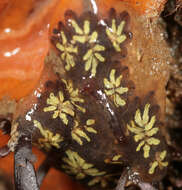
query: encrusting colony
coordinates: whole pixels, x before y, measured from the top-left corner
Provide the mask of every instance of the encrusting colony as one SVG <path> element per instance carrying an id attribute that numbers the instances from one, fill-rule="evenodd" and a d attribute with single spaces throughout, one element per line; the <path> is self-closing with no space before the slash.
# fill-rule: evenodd
<path id="1" fill-rule="evenodd" d="M 101 21 L 98 16 L 90 12 L 83 13 L 79 18 L 73 11 L 66 11 L 65 16 L 65 23 L 60 22 L 52 37 L 52 42 L 55 47 L 60 60 L 60 68 L 64 68 L 65 72 L 64 76 L 57 75 L 57 81 L 47 81 L 45 84 L 45 91 L 38 100 L 36 110 L 31 116 L 32 121 L 25 121 L 20 118 L 16 120 L 23 125 L 33 125 L 35 133 L 33 136 L 33 143 L 46 151 L 54 151 L 59 153 L 55 156 L 56 167 L 75 177 L 76 179 L 81 180 L 89 186 L 98 185 L 105 187 L 111 182 L 115 181 L 121 174 L 123 165 L 130 164 L 135 170 L 135 164 L 139 164 L 145 163 L 145 170 L 139 172 L 147 173 L 152 178 L 156 172 L 160 172 L 168 166 L 167 157 L 167 153 L 160 130 L 159 109 L 155 109 L 156 105 L 152 91 L 145 95 L 146 100 L 144 104 L 138 97 L 140 103 L 136 104 L 130 97 L 135 90 L 135 82 L 129 79 L 129 72 L 130 68 L 122 65 L 122 60 L 126 55 L 127 44 L 131 39 L 131 32 L 128 31 L 129 21 L 129 15 L 127 12 L 117 13 L 114 9 L 110 9 L 107 19 Z M 124 141 L 119 142 L 117 135 L 124 139 Z M 137 159 L 139 163 L 131 161 Z M 134 154 L 136 158 L 132 156 Z"/>

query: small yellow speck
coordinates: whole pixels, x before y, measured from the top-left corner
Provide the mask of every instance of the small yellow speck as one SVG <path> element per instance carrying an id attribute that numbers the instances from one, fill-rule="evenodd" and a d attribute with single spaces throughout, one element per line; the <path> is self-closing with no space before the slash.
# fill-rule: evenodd
<path id="1" fill-rule="evenodd" d="M 115 155 L 112 159 L 112 161 L 117 161 L 123 156 L 121 155 Z"/>

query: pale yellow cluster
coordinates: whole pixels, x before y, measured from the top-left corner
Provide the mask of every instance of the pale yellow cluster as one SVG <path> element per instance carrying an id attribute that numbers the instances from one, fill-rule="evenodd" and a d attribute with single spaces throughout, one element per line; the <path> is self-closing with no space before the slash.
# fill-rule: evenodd
<path id="1" fill-rule="evenodd" d="M 104 51 L 105 51 L 105 47 L 102 45 L 98 44 L 98 32 L 96 31 L 91 32 L 90 21 L 88 20 L 84 20 L 83 24 L 83 28 L 81 28 L 77 22 L 73 19 L 69 19 L 69 23 L 73 28 L 76 34 L 75 33 L 69 43 L 64 32 L 65 31 L 60 31 L 60 35 L 62 43 L 57 42 L 56 46 L 61 52 L 61 59 L 66 62 L 66 64 L 65 68 L 68 72 L 72 67 L 74 67 L 76 63 L 75 62 L 76 57 L 75 57 L 78 53 L 78 47 L 76 46 L 76 42 L 78 42 L 82 44 L 89 43 L 91 48 L 87 50 L 87 51 L 83 57 L 83 61 L 85 62 L 85 71 L 91 71 L 92 76 L 95 77 L 97 71 L 97 67 L 100 61 L 101 62 L 105 62 L 105 57 L 100 53 Z M 106 33 L 108 37 L 111 41 L 116 51 L 119 52 L 121 51 L 120 44 L 124 42 L 127 38 L 125 34 L 123 34 L 123 30 L 125 25 L 125 21 L 121 21 L 119 25 L 117 27 L 116 20 L 112 18 L 112 24 L 111 28 L 107 27 L 106 29 Z"/>
<path id="2" fill-rule="evenodd" d="M 122 87 L 121 85 L 121 81 L 123 77 L 121 74 L 120 76 L 116 78 L 115 76 L 116 70 L 114 69 L 112 69 L 110 73 L 109 80 L 106 78 L 104 78 L 104 85 L 106 89 L 105 88 L 105 92 L 107 96 L 111 96 L 112 100 L 113 98 L 114 103 L 117 107 L 122 106 L 124 106 L 126 104 L 125 100 L 122 99 L 121 96 L 122 95 L 127 92 L 128 92 L 128 88 L 126 87 Z"/>
<path id="3" fill-rule="evenodd" d="M 83 131 L 84 128 L 87 132 L 96 134 L 98 132 L 92 127 L 91 126 L 95 124 L 95 120 L 91 119 L 88 119 L 86 123 L 87 124 L 82 127 L 81 125 L 80 127 L 78 121 L 75 120 L 75 123 L 73 128 L 71 132 L 71 137 L 72 135 L 73 140 L 75 140 L 78 144 L 83 145 L 83 141 L 82 141 L 81 137 L 85 139 L 89 142 L 91 141 L 90 137 Z"/>
<path id="4" fill-rule="evenodd" d="M 81 29 L 74 19 L 70 21 L 70 22 L 76 33 L 77 34 L 73 36 L 73 43 L 77 42 L 84 43 L 88 42 L 88 43 L 92 44 L 90 49 L 87 51 L 83 57 L 83 61 L 85 61 L 85 71 L 87 71 L 91 70 L 91 73 L 93 77 L 96 75 L 97 66 L 99 62 L 104 62 L 105 60 L 105 58 L 99 53 L 105 50 L 105 47 L 97 43 L 98 33 L 95 31 L 90 34 L 90 21 L 86 20 L 85 20 L 83 25 L 83 29 Z"/>
<path id="5" fill-rule="evenodd" d="M 59 91 L 58 96 L 56 96 L 52 93 L 50 93 L 50 95 L 48 99 L 47 100 L 47 104 L 50 106 L 43 108 L 44 112 L 53 112 L 53 119 L 57 118 L 58 117 L 62 120 L 65 125 L 68 125 L 68 120 L 67 116 L 69 115 L 73 117 L 75 116 L 74 108 L 84 113 L 86 112 L 85 108 L 84 108 L 77 104 L 80 103 L 84 103 L 84 99 L 80 98 L 79 95 L 79 90 L 73 88 L 73 84 L 71 81 L 67 81 L 63 79 L 62 80 L 66 86 L 66 89 L 69 95 L 69 100 L 65 100 L 64 95 L 62 91 Z"/>
<path id="6" fill-rule="evenodd" d="M 146 104 L 144 108 L 144 111 L 142 116 L 141 117 L 141 112 L 138 108 L 137 111 L 136 110 L 134 121 L 131 121 L 130 126 L 128 123 L 127 126 L 128 130 L 135 134 L 134 137 L 135 142 L 140 142 L 137 147 L 136 150 L 136 151 L 140 151 L 143 146 L 144 155 L 144 158 L 148 158 L 150 154 L 150 151 L 151 145 L 158 145 L 160 144 L 160 140 L 156 138 L 152 137 L 159 131 L 159 128 L 158 127 L 154 127 L 155 125 L 156 120 L 156 116 L 149 117 L 149 112 L 150 104 Z"/>
<path id="7" fill-rule="evenodd" d="M 111 28 L 107 27 L 106 29 L 106 33 L 108 37 L 111 41 L 113 45 L 113 46 L 117 52 L 121 52 L 120 44 L 124 42 L 126 39 L 127 38 L 125 34 L 123 34 L 123 30 L 125 25 L 125 21 L 121 21 L 119 25 L 117 27 L 116 22 L 116 20 L 114 19 L 112 19 L 112 24 Z"/>
<path id="8" fill-rule="evenodd" d="M 65 68 L 68 72 L 71 68 L 72 67 L 76 66 L 75 65 L 75 56 L 78 52 L 77 46 L 76 48 L 73 44 L 69 43 L 68 42 L 68 41 L 63 31 L 60 32 L 62 40 L 62 44 L 58 43 L 57 42 L 56 47 L 62 52 L 61 55 L 61 59 L 66 62 L 66 64 Z"/>
<path id="9" fill-rule="evenodd" d="M 168 166 L 168 162 L 165 162 L 164 159 L 166 158 L 167 152 L 166 150 L 165 150 L 161 152 L 157 152 L 155 155 L 155 159 L 156 159 L 154 162 L 150 163 L 149 175 L 150 174 L 154 174 L 156 168 L 159 167 L 160 170 L 164 169 L 163 168 Z"/>
<path id="10" fill-rule="evenodd" d="M 98 52 L 101 52 L 105 50 L 105 47 L 101 45 L 97 44 L 96 44 L 88 50 L 84 56 L 83 59 L 85 62 L 85 71 L 89 71 L 91 68 L 91 73 L 93 77 L 97 74 L 96 73 L 97 67 L 99 62 L 104 62 L 105 60 L 105 58 Z"/>
<path id="11" fill-rule="evenodd" d="M 67 157 L 65 157 L 62 159 L 65 164 L 61 167 L 66 170 L 64 171 L 68 174 L 75 175 L 76 177 L 76 179 L 83 179 L 87 176 L 101 176 L 106 174 L 106 172 L 100 172 L 98 169 L 94 168 L 94 165 L 86 162 L 83 158 L 78 155 L 78 153 L 71 150 L 67 150 L 66 153 Z"/>
<path id="12" fill-rule="evenodd" d="M 83 25 L 83 29 L 80 28 L 78 24 L 77 24 L 75 20 L 70 20 L 70 22 L 76 33 L 77 34 L 73 36 L 73 44 L 74 42 L 74 41 L 79 42 L 85 44 L 83 43 L 89 42 L 87 43 L 92 43 L 96 42 L 98 35 L 99 34 L 95 31 L 90 34 L 90 21 L 86 20 L 85 20 Z"/>
<path id="13" fill-rule="evenodd" d="M 38 144 L 41 148 L 45 148 L 48 152 L 52 147 L 52 146 L 57 148 L 61 148 L 60 147 L 59 143 L 63 141 L 64 140 L 63 137 L 60 136 L 60 134 L 55 134 L 55 135 L 50 131 L 46 129 L 43 128 L 41 124 L 41 123 L 36 120 L 32 121 L 34 122 L 34 126 L 38 128 L 40 132 L 43 137 L 44 138 L 39 138 L 38 141 L 39 144 Z"/>
<path id="14" fill-rule="evenodd" d="M 47 100 L 47 104 L 50 106 L 43 108 L 44 112 L 52 112 L 52 111 L 54 112 L 52 116 L 53 118 L 54 119 L 58 117 L 62 120 L 65 125 L 68 125 L 68 122 L 67 115 L 73 116 L 75 115 L 74 110 L 74 108 L 70 101 L 65 101 L 64 96 L 62 91 L 59 91 L 58 96 L 56 96 L 52 93 L 50 93 L 50 95 L 48 99 Z"/>
<path id="15" fill-rule="evenodd" d="M 65 84 L 66 85 L 66 89 L 68 92 L 70 97 L 70 101 L 72 105 L 73 105 L 80 111 L 84 113 L 86 112 L 85 108 L 82 107 L 77 104 L 78 103 L 84 103 L 84 99 L 80 98 L 79 95 L 79 91 L 80 90 L 76 89 L 74 91 L 73 84 L 70 80 L 68 81 L 67 81 L 63 79 L 62 80 Z"/>

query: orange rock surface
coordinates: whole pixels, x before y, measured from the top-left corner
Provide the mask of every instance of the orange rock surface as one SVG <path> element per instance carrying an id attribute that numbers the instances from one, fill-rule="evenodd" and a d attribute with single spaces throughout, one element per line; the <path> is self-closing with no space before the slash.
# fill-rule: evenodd
<path id="1" fill-rule="evenodd" d="M 50 17 L 51 12 L 56 5 L 58 0 L 52 0 L 54 1 L 47 0 L 45 1 L 25 0 L 23 4 L 21 0 L 12 0 L 7 3 L 2 1 L 0 7 L 2 10 L 0 16 L 1 21 L 0 28 L 0 87 L 0 99 L 4 96 L 9 96 L 18 99 L 27 95 L 34 87 L 38 81 L 43 68 L 44 63 L 44 59 L 48 51 L 49 47 L 49 42 L 48 33 L 49 29 L 48 24 L 50 20 L 51 16 Z"/>

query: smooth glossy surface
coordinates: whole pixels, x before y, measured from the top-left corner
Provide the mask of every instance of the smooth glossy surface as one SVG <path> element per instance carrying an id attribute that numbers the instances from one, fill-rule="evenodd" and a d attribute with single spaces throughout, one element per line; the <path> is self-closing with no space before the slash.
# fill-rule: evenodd
<path id="1" fill-rule="evenodd" d="M 0 17 L 2 21 L 0 25 L 0 85 L 1 83 L 0 92 L 0 98 L 7 96 L 11 98 L 19 99 L 29 94 L 34 88 L 38 82 L 44 66 L 44 60 L 49 48 L 49 38 L 48 34 L 49 30 L 49 26 L 48 24 L 51 20 L 50 14 L 51 10 L 56 6 L 57 0 L 51 1 L 47 0 L 43 1 L 26 0 L 25 4 L 19 0 L 14 0 L 5 5 L 4 6 L 3 11 L 1 11 Z"/>

